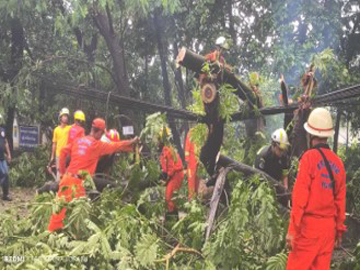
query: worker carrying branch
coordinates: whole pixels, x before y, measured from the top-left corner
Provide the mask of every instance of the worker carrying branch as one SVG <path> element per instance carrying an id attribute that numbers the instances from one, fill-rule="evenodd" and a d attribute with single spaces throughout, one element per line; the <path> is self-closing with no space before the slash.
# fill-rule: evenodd
<path id="1" fill-rule="evenodd" d="M 346 175 L 344 166 L 341 160 L 335 153 L 331 151 L 326 140 L 334 134 L 332 119 L 329 111 L 323 108 L 316 108 L 311 112 L 307 121 L 303 126 L 307 132 L 307 139 L 310 149 L 304 153 L 300 160 L 297 178 L 294 187 L 292 197 L 292 208 L 289 228 L 286 240 L 290 251 L 287 264 L 287 270 L 330 269 L 331 258 L 335 243 L 341 244 L 342 235 L 346 229 L 344 224 L 345 218 L 346 186 Z"/>
<path id="2" fill-rule="evenodd" d="M 271 145 L 265 146 L 260 149 L 257 154 L 255 161 L 254 167 L 266 173 L 275 179 L 282 182 L 285 188 L 288 189 L 288 179 L 289 161 L 289 157 L 287 151 L 289 144 L 287 133 L 284 129 L 281 128 L 274 131 L 271 136 Z"/>
<path id="3" fill-rule="evenodd" d="M 172 199 L 174 192 L 180 189 L 184 178 L 184 174 L 182 161 L 179 155 L 176 150 L 172 147 L 170 143 L 171 133 L 169 128 L 163 127 L 159 134 L 159 151 L 161 152 L 160 157 L 160 161 L 162 172 L 160 176 L 160 180 L 165 181 L 166 186 L 165 197 L 168 212 L 166 217 L 177 216 L 177 210 L 175 204 Z"/>
<path id="4" fill-rule="evenodd" d="M 78 139 L 61 150 L 59 161 L 59 168 L 61 179 L 58 194 L 57 192 L 58 197 L 65 197 L 65 201 L 70 201 L 74 198 L 85 197 L 85 190 L 83 186 L 83 180 L 79 174 L 82 171 L 86 171 L 92 175 L 94 174 L 98 161 L 101 156 L 108 155 L 113 153 L 122 151 L 127 152 L 133 151 L 134 146 L 139 140 L 137 137 L 131 140 L 110 143 L 102 142 L 100 140 L 105 131 L 105 120 L 98 118 L 93 121 L 90 135 Z M 54 213 L 51 218 L 48 230 L 53 231 L 64 228 L 63 221 L 65 217 L 66 210 L 64 207 L 58 214 Z M 66 169 L 66 155 L 70 155 L 71 159 L 69 167 Z"/>

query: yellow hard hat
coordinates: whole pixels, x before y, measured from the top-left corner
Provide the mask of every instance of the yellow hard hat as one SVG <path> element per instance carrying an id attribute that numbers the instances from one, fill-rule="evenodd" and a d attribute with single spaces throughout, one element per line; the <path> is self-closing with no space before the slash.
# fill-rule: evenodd
<path id="1" fill-rule="evenodd" d="M 85 121 L 85 115 L 83 111 L 79 110 L 77 110 L 74 114 L 74 119 L 76 120 Z"/>
<path id="2" fill-rule="evenodd" d="M 327 109 L 323 108 L 316 108 L 311 112 L 307 121 L 304 125 L 305 130 L 310 134 L 319 137 L 323 137 L 325 138 L 333 136 L 334 132 L 333 123 L 332 118 L 330 113 Z"/>

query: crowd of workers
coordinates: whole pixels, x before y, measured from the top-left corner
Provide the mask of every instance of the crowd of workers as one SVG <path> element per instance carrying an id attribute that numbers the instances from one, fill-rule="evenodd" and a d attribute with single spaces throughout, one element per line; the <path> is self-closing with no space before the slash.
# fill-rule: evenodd
<path id="1" fill-rule="evenodd" d="M 343 234 L 346 230 L 345 224 L 346 176 L 344 166 L 340 158 L 331 150 L 326 140 L 334 134 L 332 119 L 329 111 L 323 108 L 316 108 L 311 113 L 304 127 L 307 132 L 307 137 L 309 149 L 304 153 L 300 159 L 297 176 L 292 193 L 290 223 L 286 240 L 290 251 L 287 269 L 329 269 L 333 250 L 336 244 L 340 245 Z M 57 198 L 63 197 L 66 201 L 85 196 L 85 191 L 81 172 L 85 171 L 92 176 L 95 172 L 100 158 L 118 152 L 132 152 L 139 141 L 138 137 L 128 140 L 121 140 L 118 132 L 114 129 L 107 131 L 105 121 L 100 118 L 93 119 L 90 134 L 86 136 L 84 128 L 85 114 L 81 111 L 75 111 L 73 125 L 68 125 L 70 112 L 65 108 L 60 111 L 59 117 L 60 125 L 54 129 L 52 153 L 49 165 L 56 163 L 56 179 L 58 183 Z M 163 128 L 159 135 L 158 144 L 160 155 L 161 174 L 159 178 L 166 186 L 165 198 L 167 205 L 167 217 L 177 216 L 177 208 L 173 201 L 173 193 L 180 189 L 186 173 L 187 174 L 189 201 L 196 196 L 199 183 L 199 178 L 197 174 L 198 160 L 196 153 L 196 146 L 192 141 L 191 136 L 192 128 L 187 134 L 184 147 L 186 165 L 184 166 L 178 153 L 171 143 L 171 133 L 169 128 Z M 273 178 L 282 183 L 287 191 L 289 187 L 288 178 L 289 162 L 288 151 L 290 146 L 287 133 L 284 129 L 277 129 L 271 136 L 271 144 L 260 149 L 257 154 L 254 165 L 258 169 L 263 171 Z M 7 163 L 11 162 L 11 154 L 8 143 L 5 137 L 5 130 L 0 127 L 0 180 L 3 190 L 3 200 L 12 200 L 9 196 L 9 184 Z M 56 231 L 64 227 L 63 221 L 66 215 L 66 209 L 64 208 L 53 214 L 48 227 L 48 231 Z"/>
<path id="2" fill-rule="evenodd" d="M 307 121 L 304 126 L 307 133 L 308 150 L 304 152 L 300 159 L 296 180 L 292 192 L 290 222 L 286 240 L 290 252 L 287 265 L 287 270 L 330 269 L 331 259 L 334 247 L 341 244 L 342 235 L 346 230 L 345 223 L 346 177 L 344 166 L 340 158 L 332 151 L 327 143 L 328 138 L 332 137 L 334 132 L 332 119 L 329 111 L 323 108 L 316 108 L 311 112 Z M 52 151 L 49 167 L 55 163 L 56 169 L 56 184 L 53 189 L 57 192 L 58 199 L 64 197 L 66 201 L 85 196 L 82 171 L 94 175 L 98 168 L 110 167 L 114 159 L 114 152 L 134 152 L 140 139 L 136 137 L 130 140 L 121 140 L 118 132 L 114 129 L 107 131 L 105 121 L 100 118 L 93 119 L 90 134 L 86 136 L 84 128 L 85 120 L 85 114 L 81 111 L 75 111 L 74 116 L 74 125 L 68 125 L 70 113 L 66 107 L 60 111 L 59 117 L 60 125 L 54 129 Z M 178 217 L 177 208 L 173 200 L 173 194 L 181 187 L 186 174 L 188 182 L 188 195 L 190 200 L 196 197 L 199 188 L 197 146 L 191 139 L 192 129 L 187 133 L 184 146 L 185 154 L 185 165 L 182 161 L 178 152 L 171 144 L 171 133 L 169 128 L 164 127 L 159 134 L 158 143 L 161 172 L 159 179 L 166 186 L 165 199 L 167 206 L 167 213 L 165 218 Z M 274 131 L 271 136 L 271 143 L 261 148 L 258 152 L 254 163 L 254 167 L 264 172 L 281 183 L 285 191 L 289 190 L 288 176 L 290 164 L 289 150 L 290 146 L 287 132 L 281 128 Z M 9 190 L 8 168 L 7 163 L 11 163 L 11 155 L 8 142 L 5 137 L 5 130 L 0 127 L 0 181 L 3 191 L 3 200 L 10 201 Z M 222 54 L 223 50 L 229 49 L 225 38 L 221 37 L 216 41 L 217 49 L 205 57 L 210 61 L 218 61 L 226 67 Z M 52 214 L 48 230 L 52 232 L 64 228 L 63 222 L 66 215 L 66 208 Z M 199 81 L 204 79 L 201 75 Z"/>

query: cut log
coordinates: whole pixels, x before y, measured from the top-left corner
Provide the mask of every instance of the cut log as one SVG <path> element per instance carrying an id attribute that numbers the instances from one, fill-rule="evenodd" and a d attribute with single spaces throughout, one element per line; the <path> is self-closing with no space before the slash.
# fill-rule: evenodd
<path id="1" fill-rule="evenodd" d="M 248 100 L 251 104 L 257 105 L 256 95 L 253 93 L 252 89 L 236 77 L 236 75 L 227 69 L 223 68 L 222 72 L 218 72 L 219 76 L 222 80 L 221 79 L 221 83 L 227 83 L 231 85 L 236 90 L 235 94 L 244 101 Z M 187 48 L 183 47 L 180 51 L 176 59 L 176 64 L 184 67 L 188 69 L 197 73 L 201 73 L 203 66 L 206 61 L 205 57 L 189 50 Z"/>
<path id="2" fill-rule="evenodd" d="M 207 241 L 211 233 L 216 215 L 217 210 L 221 195 L 222 195 L 224 188 L 226 180 L 226 177 L 231 168 L 222 168 L 217 178 L 215 186 L 212 197 L 210 203 L 210 210 L 209 215 L 207 221 L 206 238 L 205 238 Z"/>
<path id="3" fill-rule="evenodd" d="M 210 103 L 211 103 L 215 100 L 216 96 L 217 90 L 215 85 L 211 83 L 208 83 L 204 85 L 201 90 L 201 97 L 203 102 L 207 104 Z"/>

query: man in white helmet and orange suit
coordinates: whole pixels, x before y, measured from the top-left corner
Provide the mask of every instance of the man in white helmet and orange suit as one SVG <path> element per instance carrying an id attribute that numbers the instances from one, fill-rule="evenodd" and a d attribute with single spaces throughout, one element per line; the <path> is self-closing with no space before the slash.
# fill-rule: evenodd
<path id="1" fill-rule="evenodd" d="M 287 150 L 289 145 L 288 137 L 286 131 L 281 128 L 274 131 L 271 136 L 271 145 L 263 146 L 258 152 L 255 160 L 254 167 L 266 173 L 270 176 L 279 181 L 281 181 L 285 188 L 288 189 L 288 179 L 289 159 Z"/>
<path id="2" fill-rule="evenodd" d="M 307 132 L 307 138 L 310 149 L 303 154 L 300 160 L 298 172 L 292 195 L 292 206 L 289 229 L 286 240 L 290 251 L 287 266 L 288 270 L 294 269 L 298 270 L 315 269 L 320 270 L 330 269 L 331 258 L 335 243 L 340 244 L 342 235 L 346 229 L 344 224 L 345 218 L 346 184 L 346 175 L 343 163 L 335 153 L 331 151 L 326 140 L 334 134 L 332 119 L 330 113 L 325 108 L 316 108 L 311 112 L 307 121 L 303 126 Z"/>

